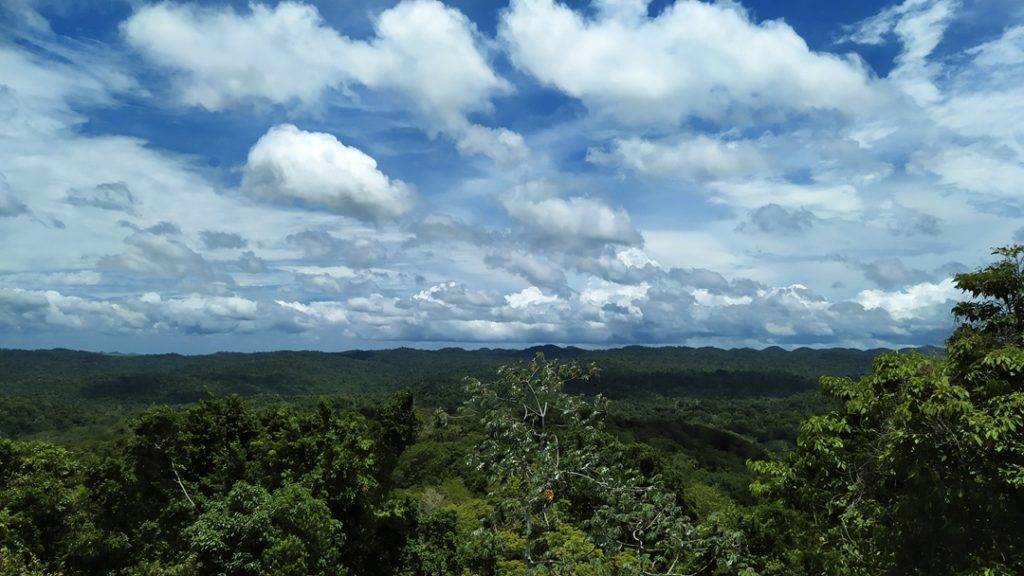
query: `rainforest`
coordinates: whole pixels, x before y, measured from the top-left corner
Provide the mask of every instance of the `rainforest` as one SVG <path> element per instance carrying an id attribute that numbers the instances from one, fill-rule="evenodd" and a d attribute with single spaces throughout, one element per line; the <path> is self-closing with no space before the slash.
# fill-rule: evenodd
<path id="1" fill-rule="evenodd" d="M 1024 576 L 1024 0 L 0 0 L 0 576 Z"/>
<path id="2" fill-rule="evenodd" d="M 887 574 L 1012 575 L 1024 571 L 1024 347 L 1024 246 L 997 249 L 995 263 L 955 278 L 967 297 L 951 310 L 959 322 L 943 349 L 872 350 L 627 348 L 590 351 L 552 346 L 522 350 L 403 350 L 249 354 L 122 356 L 57 350 L 0 352 L 0 432 L 0 573 L 26 575 L 400 574 L 405 575 L 706 575 Z"/>

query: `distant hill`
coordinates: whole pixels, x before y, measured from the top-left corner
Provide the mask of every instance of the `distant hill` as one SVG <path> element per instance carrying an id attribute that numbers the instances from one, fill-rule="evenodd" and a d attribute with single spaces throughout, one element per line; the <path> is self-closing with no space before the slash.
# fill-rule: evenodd
<path id="1" fill-rule="evenodd" d="M 206 392 L 290 396 L 333 394 L 374 394 L 407 387 L 420 391 L 421 396 L 442 398 L 457 393 L 455 384 L 467 375 L 485 377 L 501 364 L 542 352 L 549 358 L 570 358 L 599 366 L 601 377 L 576 391 L 599 392 L 612 396 L 655 394 L 670 396 L 782 396 L 817 387 L 817 378 L 824 374 L 856 376 L 867 371 L 873 358 L 886 350 L 826 349 L 802 348 L 790 351 L 775 347 L 764 350 L 641 346 L 596 350 L 548 345 L 523 350 L 446 348 L 432 351 L 407 348 L 337 352 L 287 351 L 260 353 L 219 353 L 201 356 L 104 354 L 69 350 L 0 350 L 0 394 L 129 403 L 185 403 L 197 400 Z M 941 348 L 921 349 L 927 354 L 942 354 Z"/>

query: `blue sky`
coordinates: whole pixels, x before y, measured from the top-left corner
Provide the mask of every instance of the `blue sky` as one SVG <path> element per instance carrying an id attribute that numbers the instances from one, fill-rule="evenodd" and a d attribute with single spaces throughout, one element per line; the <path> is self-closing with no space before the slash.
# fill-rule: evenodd
<path id="1" fill-rule="evenodd" d="M 195 2 L 7 0 L 0 13 L 0 347 L 66 347 L 127 352 L 466 346 L 674 344 L 733 346 L 894 346 L 941 343 L 952 324 L 953 274 L 986 262 L 990 248 L 1024 238 L 1024 7 L 1010 0 L 869 2 L 646 2 L 642 0 L 459 2 Z"/>

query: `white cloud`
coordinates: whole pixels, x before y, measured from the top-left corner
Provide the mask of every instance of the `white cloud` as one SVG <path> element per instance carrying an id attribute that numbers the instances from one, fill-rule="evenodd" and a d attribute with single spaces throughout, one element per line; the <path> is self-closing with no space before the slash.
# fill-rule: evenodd
<path id="1" fill-rule="evenodd" d="M 348 321 L 348 314 L 344 307 L 341 303 L 328 301 L 314 302 L 307 304 L 277 300 L 276 303 L 283 308 L 295 311 L 302 315 L 307 322 L 313 322 L 307 326 L 312 327 L 323 323 L 330 324 L 346 324 Z"/>
<path id="2" fill-rule="evenodd" d="M 487 265 L 494 268 L 500 268 L 523 278 L 532 284 L 551 288 L 560 289 L 566 285 L 566 279 L 564 271 L 558 266 L 549 260 L 528 252 L 517 250 L 501 250 L 488 255 L 484 260 Z"/>
<path id="3" fill-rule="evenodd" d="M 357 148 L 346 146 L 330 134 L 303 131 L 290 124 L 274 126 L 259 139 L 249 152 L 242 182 L 242 190 L 255 197 L 274 202 L 297 202 L 310 206 L 325 209 L 363 220 L 378 222 L 398 217 L 409 211 L 414 200 L 410 186 L 399 180 L 392 180 L 379 170 L 375 160 Z"/>
<path id="4" fill-rule="evenodd" d="M 650 18 L 644 0 L 593 0 L 592 11 L 539 0 L 514 1 L 507 18 L 551 12 L 536 43 L 511 52 L 523 69 L 578 99 L 594 113 L 577 118 L 574 105 L 533 110 L 535 85 L 518 95 L 488 65 L 490 45 L 462 15 L 437 3 L 406 1 L 371 18 L 375 27 L 355 39 L 331 28 L 310 7 L 290 1 L 235 10 L 173 4 L 139 5 L 124 34 L 151 63 L 167 60 L 138 79 L 148 89 L 171 87 L 187 106 L 160 110 L 127 73 L 134 61 L 75 57 L 86 48 L 55 36 L 43 43 L 0 45 L 0 69 L 8 72 L 0 96 L 0 212 L 15 216 L 0 221 L 0 339 L 7 345 L 68 342 L 35 334 L 73 334 L 71 342 L 92 342 L 91 334 L 132 334 L 94 342 L 151 342 L 155 348 L 203 338 L 160 338 L 181 334 L 248 334 L 244 339 L 211 338 L 209 346 L 359 346 L 367 340 L 622 343 L 713 343 L 721 345 L 859 345 L 939 343 L 952 324 L 940 277 L 983 263 L 988 247 L 1006 242 L 1019 226 L 1024 106 L 1024 28 L 1009 23 L 1002 35 L 952 55 L 938 42 L 947 19 L 927 0 L 879 28 L 879 41 L 900 42 L 917 75 L 937 91 L 875 108 L 900 78 L 872 79 L 855 61 L 813 52 L 782 23 L 755 23 L 734 4 L 681 2 Z M 219 130 L 250 112 L 313 122 L 372 142 L 375 159 L 327 134 L 278 125 L 253 145 L 240 190 L 233 190 L 231 168 L 216 166 L 200 138 L 231 138 Z M 123 114 L 125 133 L 154 133 L 156 116 L 190 124 L 206 115 L 190 106 L 234 110 L 197 130 L 191 157 L 159 149 L 176 138 L 143 139 L 99 134 L 124 128 L 118 107 L 126 93 L 141 111 Z M 525 138 L 507 129 L 476 124 L 494 103 L 512 104 L 501 114 L 538 127 Z M 483 154 L 509 165 L 485 167 L 451 158 L 450 142 L 413 137 L 401 106 L 422 131 L 450 139 L 461 154 Z M 565 52 L 525 67 L 518 56 L 552 45 Z M 148 13 L 153 39 L 132 38 L 128 29 Z M 586 149 L 589 161 L 626 168 L 614 180 L 580 160 Z M 421 193 L 390 177 L 400 169 L 415 178 Z M 886 259 L 896 239 L 904 265 Z M 735 59 L 762 67 L 753 71 L 732 65 Z"/>
<path id="5" fill-rule="evenodd" d="M 154 329 L 160 330 L 168 328 L 186 333 L 205 334 L 252 332 L 265 327 L 265 315 L 261 312 L 259 304 L 252 300 L 236 296 L 212 296 L 193 294 L 180 298 L 164 299 L 157 293 L 146 293 L 141 299 L 147 306 Z"/>
<path id="6" fill-rule="evenodd" d="M 901 42 L 903 49 L 896 59 L 894 68 L 887 77 L 890 82 L 922 104 L 934 103 L 940 96 L 939 90 L 933 82 L 941 67 L 927 61 L 928 57 L 938 45 L 959 4 L 956 0 L 906 0 L 902 3 L 888 8 L 858 24 L 845 39 L 854 42 L 864 44 L 881 44 L 889 34 L 894 34 Z"/>
<path id="7" fill-rule="evenodd" d="M 464 154 L 482 154 L 498 162 L 511 165 L 522 163 L 529 159 L 530 151 L 521 135 L 505 128 L 491 128 L 473 124 L 456 122 L 457 128 L 452 131 L 456 139 L 456 144 L 459 151 Z"/>
<path id="8" fill-rule="evenodd" d="M 643 312 L 637 303 L 646 300 L 647 294 L 650 288 L 648 284 L 627 285 L 601 280 L 592 280 L 580 293 L 579 298 L 582 303 L 601 309 L 608 305 L 612 305 L 627 311 L 631 315 L 639 318 L 643 316 Z"/>
<path id="9" fill-rule="evenodd" d="M 870 310 L 879 308 L 885 310 L 896 320 L 912 319 L 928 312 L 934 312 L 934 308 L 938 305 L 943 305 L 947 309 L 946 304 L 961 297 L 961 293 L 956 287 L 952 279 L 947 279 L 938 283 L 924 282 L 898 291 L 888 292 L 881 290 L 864 290 L 858 294 L 856 301 L 866 309 Z"/>
<path id="10" fill-rule="evenodd" d="M 98 263 L 99 267 L 136 273 L 151 277 L 161 277 L 182 278 L 188 276 L 196 276 L 212 280 L 217 275 L 207 261 L 173 234 L 163 234 L 149 230 L 136 230 L 124 240 L 126 247 L 124 252 L 103 257 Z"/>
<path id="11" fill-rule="evenodd" d="M 493 307 L 502 305 L 507 299 L 503 300 L 499 294 L 468 289 L 465 285 L 454 281 L 450 281 L 435 285 L 423 290 L 412 296 L 413 301 L 440 305 L 451 310 L 474 309 L 475 314 Z"/>
<path id="12" fill-rule="evenodd" d="M 923 159 L 924 165 L 938 176 L 943 183 L 957 186 L 965 190 L 976 191 L 1009 198 L 1019 198 L 1024 184 L 1024 156 L 1018 156 L 1008 149 L 999 150 L 983 145 L 973 145 L 961 147 L 951 147 Z"/>
<path id="13" fill-rule="evenodd" d="M 117 303 L 94 301 L 84 298 L 65 295 L 53 290 L 29 290 L 18 288 L 0 288 L 0 326 L 17 331 L 24 330 L 28 331 L 53 328 L 120 330 L 126 328 L 140 328 L 145 326 L 148 322 L 144 314 L 129 309 Z"/>
<path id="14" fill-rule="evenodd" d="M 583 101 L 591 111 L 627 122 L 655 123 L 676 122 L 691 116 L 720 119 L 738 111 L 777 109 L 796 111 L 827 109 L 853 113 L 871 107 L 879 99 L 861 62 L 854 56 L 843 57 L 811 51 L 801 37 L 783 21 L 753 22 L 737 4 L 680 0 L 667 7 L 656 18 L 647 18 L 644 2 L 606 3 L 594 19 L 553 0 L 513 0 L 501 20 L 500 34 L 516 65 L 541 81 Z"/>
<path id="15" fill-rule="evenodd" d="M 650 257 L 642 249 L 634 247 L 629 247 L 616 252 L 616 259 L 627 267 L 641 269 L 650 266 L 658 268 L 662 268 L 658 262 Z"/>
<path id="16" fill-rule="evenodd" d="M 287 103 L 294 100 L 310 103 L 318 99 L 326 88 L 341 81 L 342 75 L 337 62 L 337 52 L 345 46 L 344 39 L 325 25 L 314 7 L 294 2 L 283 2 L 274 8 L 254 3 L 250 14 L 242 15 L 228 8 L 205 8 L 197 5 L 165 2 L 140 7 L 121 27 L 127 42 L 155 64 L 176 70 L 182 102 L 217 111 L 233 103 L 259 98 L 276 103 Z"/>
<path id="17" fill-rule="evenodd" d="M 0 70 L 4 71 L 3 88 L 0 92 L 0 116 L 4 121 L 0 125 L 0 136 L 9 137 L 44 136 L 85 120 L 73 110 L 73 105 L 100 106 L 113 104 L 116 95 L 134 91 L 137 87 L 134 80 L 117 67 L 81 52 L 69 52 L 57 60 L 22 50 L 12 45 L 0 45 Z"/>
<path id="18" fill-rule="evenodd" d="M 697 303 L 702 306 L 729 306 L 746 305 L 750 304 L 754 299 L 750 296 L 733 296 L 725 294 L 715 294 L 706 289 L 699 288 L 693 290 L 692 295 Z"/>
<path id="19" fill-rule="evenodd" d="M 556 295 L 545 295 L 540 289 L 535 286 L 531 286 L 518 292 L 506 295 L 505 300 L 510 308 L 517 309 L 521 309 L 535 307 L 541 305 L 556 303 L 561 299 Z"/>
<path id="20" fill-rule="evenodd" d="M 0 325 L 15 330 L 45 331 L 66 329 L 100 331 L 110 333 L 149 332 L 174 332 L 204 334 L 248 332 L 267 327 L 266 318 L 257 302 L 236 296 L 213 296 L 193 294 L 178 298 L 164 298 L 156 293 L 146 293 L 137 297 L 114 300 L 102 300 L 66 295 L 54 290 L 33 290 L 0 288 Z"/>
<path id="21" fill-rule="evenodd" d="M 336 237 L 323 230 L 306 230 L 285 237 L 285 244 L 300 251 L 300 255 L 308 258 L 332 261 L 340 258 L 351 267 L 364 269 L 381 264 L 387 257 L 387 252 L 384 246 L 373 237 L 343 238 Z"/>
<path id="22" fill-rule="evenodd" d="M 894 30 L 905 48 L 896 61 L 896 68 L 888 75 L 888 79 L 919 102 L 926 103 L 935 101 L 939 96 L 939 92 L 932 79 L 939 71 L 939 67 L 928 63 L 927 58 L 938 45 L 958 3 L 951 0 L 939 0 L 932 2 L 919 2 L 915 0 L 909 0 L 903 5 L 914 4 L 920 5 L 907 11 L 894 26 Z"/>
<path id="23" fill-rule="evenodd" d="M 810 208 L 825 214 L 838 214 L 858 212 L 863 205 L 856 188 L 848 184 L 796 184 L 784 181 L 762 180 L 753 180 L 740 182 L 716 182 L 709 185 L 707 189 L 714 194 L 713 199 L 730 205 L 754 210 L 771 203 L 790 208 Z"/>
<path id="24" fill-rule="evenodd" d="M 438 123 L 437 130 L 458 122 L 469 112 L 490 109 L 489 98 L 493 95 L 508 92 L 511 85 L 494 73 L 487 62 L 473 23 L 457 10 L 433 0 L 406 0 L 383 12 L 376 24 L 377 37 L 368 43 L 352 42 L 349 50 L 340 51 L 341 65 L 361 83 L 371 88 L 390 89 L 409 96 L 428 118 Z"/>
<path id="25" fill-rule="evenodd" d="M 590 162 L 622 164 L 640 174 L 650 176 L 674 176 L 697 181 L 728 179 L 756 174 L 764 175 L 773 172 L 768 159 L 754 143 L 745 140 L 725 141 L 700 134 L 692 136 L 685 136 L 669 142 L 653 141 L 635 137 L 616 139 L 609 150 L 592 149 L 588 151 L 587 158 Z"/>
<path id="26" fill-rule="evenodd" d="M 504 128 L 493 129 L 470 123 L 467 114 L 490 111 L 492 96 L 508 93 L 512 86 L 490 68 L 483 43 L 473 23 L 460 12 L 435 0 L 406 0 L 381 13 L 375 23 L 375 36 L 365 41 L 346 37 L 326 24 L 314 6 L 289 0 L 273 7 L 253 2 L 248 13 L 240 13 L 230 8 L 208 8 L 165 2 L 139 8 L 121 27 L 128 42 L 152 62 L 175 71 L 182 102 L 216 111 L 238 103 L 255 102 L 317 104 L 328 90 L 356 86 L 393 93 L 413 106 L 428 132 L 449 134 L 463 152 L 484 154 L 503 161 L 515 161 L 527 153 L 521 136 Z"/>
<path id="27" fill-rule="evenodd" d="M 640 245 L 643 239 L 632 223 L 625 210 L 612 208 L 599 199 L 575 196 L 567 198 L 545 195 L 549 193 L 538 188 L 522 187 L 510 193 L 503 203 L 508 214 L 527 230 L 534 240 L 546 244 L 559 243 L 563 245 L 593 247 L 607 244 Z"/>
<path id="28" fill-rule="evenodd" d="M 489 238 L 489 232 L 480 227 L 468 224 L 459 219 L 445 214 L 432 213 L 426 215 L 411 226 L 411 230 L 416 236 L 408 242 L 413 243 L 440 243 L 448 245 L 453 242 L 461 242 L 479 244 L 485 244 Z"/>

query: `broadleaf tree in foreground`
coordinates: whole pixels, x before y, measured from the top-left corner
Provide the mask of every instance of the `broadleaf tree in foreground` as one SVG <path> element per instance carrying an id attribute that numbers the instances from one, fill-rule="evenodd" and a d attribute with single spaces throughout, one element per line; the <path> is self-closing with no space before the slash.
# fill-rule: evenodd
<path id="1" fill-rule="evenodd" d="M 531 361 L 508 364 L 500 369 L 494 381 L 467 380 L 467 399 L 458 416 L 472 420 L 487 432 L 473 459 L 477 468 L 487 474 L 495 507 L 493 530 L 515 542 L 515 555 L 501 560 L 502 573 L 625 575 L 736 573 L 740 569 L 739 534 L 711 526 L 695 525 L 685 513 L 676 494 L 667 489 L 658 475 L 644 476 L 629 459 L 626 448 L 604 429 L 607 401 L 600 396 L 588 398 L 565 393 L 565 384 L 592 378 L 597 369 L 570 362 L 546 361 L 540 354 Z"/>
<path id="2" fill-rule="evenodd" d="M 876 359 L 872 371 L 858 380 L 847 378 L 823 378 L 823 392 L 842 403 L 837 410 L 806 420 L 801 426 L 796 449 L 780 461 L 754 461 L 751 466 L 761 477 L 751 486 L 756 495 L 775 499 L 805 514 L 817 541 L 816 549 L 805 554 L 816 572 L 830 574 L 1010 575 L 1024 573 L 1024 322 L 1024 247 L 1017 245 L 994 250 L 999 260 L 983 269 L 955 276 L 956 286 L 971 296 L 952 310 L 958 325 L 947 341 L 947 358 L 931 358 L 918 353 L 888 353 Z"/>

